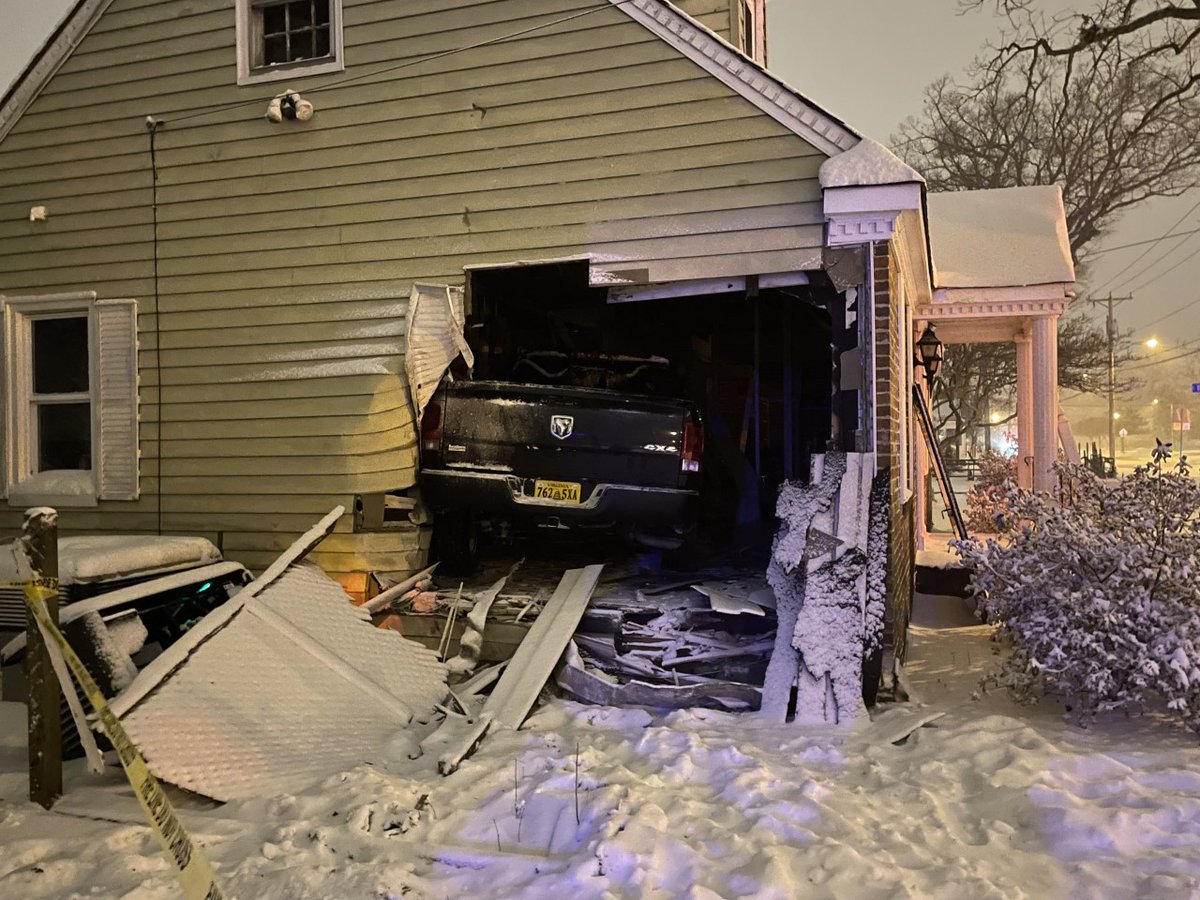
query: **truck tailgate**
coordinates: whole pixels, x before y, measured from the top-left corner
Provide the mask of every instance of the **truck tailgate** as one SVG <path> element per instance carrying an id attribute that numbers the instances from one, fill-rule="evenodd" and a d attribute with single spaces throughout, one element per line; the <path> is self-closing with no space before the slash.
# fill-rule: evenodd
<path id="1" fill-rule="evenodd" d="M 447 467 L 482 469 L 544 479 L 579 480 L 581 476 L 593 484 L 608 483 L 675 488 L 680 482 L 683 431 L 688 412 L 680 404 L 646 397 L 621 395 L 608 391 L 496 382 L 455 382 L 446 386 L 444 420 L 444 456 Z"/>

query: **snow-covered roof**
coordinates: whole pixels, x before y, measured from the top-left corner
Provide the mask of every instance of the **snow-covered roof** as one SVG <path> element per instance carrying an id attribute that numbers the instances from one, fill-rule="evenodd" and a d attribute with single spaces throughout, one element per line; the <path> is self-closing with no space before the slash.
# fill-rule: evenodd
<path id="1" fill-rule="evenodd" d="M 92 582 L 167 571 L 220 561 L 221 554 L 210 540 L 198 537 L 129 535 L 106 535 L 102 536 L 77 536 L 62 538 L 59 543 L 60 581 L 64 583 Z"/>
<path id="2" fill-rule="evenodd" d="M 911 183 L 924 183 L 924 178 L 916 170 L 909 166 L 882 144 L 864 137 L 857 145 L 826 160 L 819 169 L 819 181 L 823 188 L 862 186 L 875 186 Z"/>
<path id="3" fill-rule="evenodd" d="M 1061 189 L 1056 185 L 931 193 L 927 197 L 929 234 L 935 288 L 1017 287 L 1030 285 L 1075 282 L 1075 272 L 1071 254 Z"/>
<path id="4" fill-rule="evenodd" d="M 221 553 L 208 539 L 198 537 L 141 535 L 65 536 L 58 542 L 59 582 L 64 585 L 115 580 L 135 576 L 160 574 L 221 561 Z M 28 577 L 28 565 L 14 542 L 9 552 L 0 554 L 0 581 L 22 581 Z"/>

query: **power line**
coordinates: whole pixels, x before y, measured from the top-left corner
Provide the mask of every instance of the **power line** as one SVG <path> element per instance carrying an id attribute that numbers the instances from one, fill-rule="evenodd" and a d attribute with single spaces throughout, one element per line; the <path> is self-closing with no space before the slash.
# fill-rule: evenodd
<path id="1" fill-rule="evenodd" d="M 1140 331 L 1151 327 L 1190 308 L 1200 304 L 1200 298 L 1197 298 L 1143 325 L 1137 327 L 1135 330 Z"/>
<path id="2" fill-rule="evenodd" d="M 1138 291 L 1143 289 L 1178 268 L 1185 263 L 1192 259 L 1200 253 L 1200 246 L 1186 256 L 1165 270 L 1159 273 L 1148 280 L 1129 289 L 1133 291 Z"/>
<path id="3" fill-rule="evenodd" d="M 1154 246 L 1150 246 L 1102 284 L 1094 289 L 1097 293 L 1110 285 L 1150 253 Z M 1160 240 L 1182 236 L 1171 234 L 1181 223 L 1200 207 L 1200 199 L 1179 218 L 1179 219 L 1168 228 L 1160 238 Z"/>
<path id="4" fill-rule="evenodd" d="M 1200 233 L 1200 228 L 1173 233 L 1157 237 L 1145 239 L 1124 244 L 1106 247 L 1089 252 L 1088 256 L 1092 257 L 1148 244 L 1156 244 L 1168 239 L 1178 237 Z"/>
<path id="5" fill-rule="evenodd" d="M 1173 356 L 1142 362 L 1137 365 L 1125 366 L 1122 371 L 1135 371 L 1187 358 L 1200 353 L 1200 347 L 1194 347 L 1185 352 L 1179 353 Z M 1196 343 L 1199 338 L 1180 346 L 1190 346 Z"/>
<path id="6" fill-rule="evenodd" d="M 1131 283 L 1136 281 L 1148 272 L 1152 272 L 1158 265 L 1162 265 L 1171 254 L 1182 249 L 1187 242 L 1195 239 L 1195 234 L 1180 241 L 1173 247 L 1169 247 L 1156 258 L 1152 259 L 1138 270 L 1122 278 L 1117 282 L 1115 287 L 1133 290 L 1127 286 Z M 1153 276 L 1150 281 L 1156 281 L 1168 272 L 1173 271 L 1196 254 L 1193 253 L 1171 266 L 1165 271 Z"/>
<path id="7" fill-rule="evenodd" d="M 444 51 L 430 54 L 398 64 L 340 79 L 321 86 L 308 89 L 305 94 L 314 94 L 334 89 L 349 84 L 461 53 L 501 43 L 587 16 L 630 3 L 635 0 L 611 0 L 559 18 L 502 35 Z M 210 107 L 166 120 L 165 124 L 184 122 L 207 115 L 261 105 L 271 98 L 266 98 Z"/>

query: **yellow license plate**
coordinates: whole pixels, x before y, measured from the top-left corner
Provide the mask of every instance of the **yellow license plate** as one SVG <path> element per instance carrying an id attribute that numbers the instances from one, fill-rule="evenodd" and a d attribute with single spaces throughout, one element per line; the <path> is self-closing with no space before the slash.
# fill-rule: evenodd
<path id="1" fill-rule="evenodd" d="M 581 502 L 581 483 L 543 480 L 536 480 L 534 486 L 534 498 L 578 504 Z"/>

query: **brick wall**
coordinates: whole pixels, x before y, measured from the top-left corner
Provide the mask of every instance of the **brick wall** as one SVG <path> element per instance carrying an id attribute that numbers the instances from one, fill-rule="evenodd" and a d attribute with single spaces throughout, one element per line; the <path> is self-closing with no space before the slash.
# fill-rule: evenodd
<path id="1" fill-rule="evenodd" d="M 891 523 L 889 531 L 888 606 L 885 615 L 885 647 L 884 676 L 890 675 L 892 658 L 903 663 L 907 647 L 907 631 L 911 615 L 915 567 L 915 503 L 913 499 L 901 504 L 900 433 L 898 425 L 903 408 L 900 393 L 903 389 L 903 366 L 910 362 L 903 359 L 899 328 L 903 320 L 899 309 L 898 270 L 889 244 L 877 243 L 873 245 L 874 270 L 876 438 L 877 466 L 889 474 L 891 506 Z"/>

